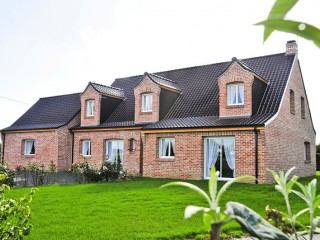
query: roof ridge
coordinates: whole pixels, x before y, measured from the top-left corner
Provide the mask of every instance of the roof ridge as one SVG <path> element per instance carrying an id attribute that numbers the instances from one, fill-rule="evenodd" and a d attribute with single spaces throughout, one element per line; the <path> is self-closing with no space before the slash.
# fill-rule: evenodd
<path id="1" fill-rule="evenodd" d="M 48 98 L 61 97 L 66 96 L 80 94 L 78 95 L 82 94 L 80 92 L 78 93 L 62 94 L 58 95 L 43 97 L 38 98 L 40 99 L 44 99 Z"/>
<path id="2" fill-rule="evenodd" d="M 110 88 L 117 90 L 125 91 L 123 89 L 111 86 L 101 84 L 93 82 L 89 82 L 92 84 L 93 84 L 105 87 Z"/>
<path id="3" fill-rule="evenodd" d="M 175 83 L 177 82 L 170 79 L 163 77 L 153 73 L 148 73 L 148 74 L 162 79 L 173 83 Z"/>

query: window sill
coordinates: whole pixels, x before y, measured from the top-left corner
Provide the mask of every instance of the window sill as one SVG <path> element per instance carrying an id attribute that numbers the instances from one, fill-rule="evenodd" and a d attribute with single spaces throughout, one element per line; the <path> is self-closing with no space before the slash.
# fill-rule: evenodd
<path id="1" fill-rule="evenodd" d="M 88 119 L 93 119 L 94 118 L 94 114 L 93 116 L 87 116 L 86 114 L 85 118 Z"/>
<path id="2" fill-rule="evenodd" d="M 35 154 L 23 154 L 24 157 L 31 158 L 35 157 Z"/>
<path id="3" fill-rule="evenodd" d="M 143 115 L 152 115 L 153 111 L 143 112 L 141 110 L 140 114 Z"/>
<path id="4" fill-rule="evenodd" d="M 157 159 L 157 161 L 164 162 L 173 162 L 174 161 L 174 157 L 161 157 Z"/>
<path id="5" fill-rule="evenodd" d="M 240 105 L 227 105 L 226 108 L 227 109 L 242 108 L 244 108 L 244 104 Z"/>

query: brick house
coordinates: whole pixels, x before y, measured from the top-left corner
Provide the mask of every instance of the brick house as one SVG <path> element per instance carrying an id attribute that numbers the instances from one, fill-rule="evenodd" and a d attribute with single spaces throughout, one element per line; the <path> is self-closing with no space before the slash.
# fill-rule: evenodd
<path id="1" fill-rule="evenodd" d="M 80 93 L 46 98 L 42 98 L 14 123 L 9 127 L 2 130 L 4 142 L 4 163 L 11 167 L 15 164 L 27 165 L 28 161 L 42 163 L 47 167 L 51 160 L 58 164 L 61 171 L 68 170 L 72 163 L 85 160 L 99 167 L 103 161 L 120 161 L 129 174 L 141 174 L 148 177 L 196 179 L 208 178 L 211 166 L 215 165 L 221 172 L 221 180 L 227 180 L 239 175 L 251 175 L 256 177 L 259 182 L 269 182 L 272 178 L 266 169 L 285 170 L 296 165 L 295 174 L 301 176 L 314 175 L 316 170 L 315 151 L 315 130 L 313 125 L 298 58 L 296 41 L 289 41 L 286 45 L 286 52 L 278 54 L 239 60 L 235 58 L 228 62 L 193 67 L 117 79 L 109 86 L 89 82 L 84 91 Z"/>

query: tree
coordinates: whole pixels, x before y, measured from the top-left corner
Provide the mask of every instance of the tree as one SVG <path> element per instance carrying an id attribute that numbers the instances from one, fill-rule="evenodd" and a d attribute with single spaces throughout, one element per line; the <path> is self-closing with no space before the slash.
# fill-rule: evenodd
<path id="1" fill-rule="evenodd" d="M 316 145 L 316 153 L 319 154 L 320 154 L 320 143 Z"/>
<path id="2" fill-rule="evenodd" d="M 256 24 L 257 25 L 262 25 L 265 27 L 264 32 L 264 40 L 265 42 L 272 33 L 272 32 L 276 30 L 295 34 L 301 37 L 314 42 L 314 44 L 320 48 L 320 29 L 312 25 L 303 22 L 299 22 L 285 19 L 287 14 L 295 5 L 299 0 L 277 0 L 269 13 L 268 18 L 265 20 Z"/>

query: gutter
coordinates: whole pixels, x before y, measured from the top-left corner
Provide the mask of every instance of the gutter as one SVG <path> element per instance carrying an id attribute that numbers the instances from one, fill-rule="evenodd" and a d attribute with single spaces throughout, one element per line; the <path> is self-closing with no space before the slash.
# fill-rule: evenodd
<path id="1" fill-rule="evenodd" d="M 259 163 L 258 165 L 259 161 L 258 152 L 259 148 L 258 150 L 259 138 L 258 139 L 260 132 L 255 126 L 254 130 L 255 138 L 255 175 L 256 181 L 255 179 L 255 184 L 258 184 L 259 172 Z"/>

